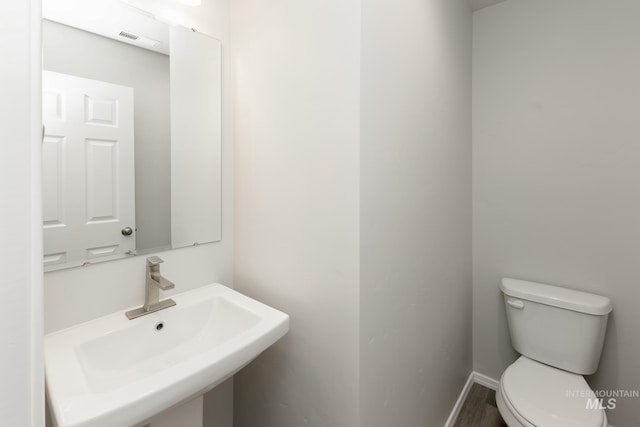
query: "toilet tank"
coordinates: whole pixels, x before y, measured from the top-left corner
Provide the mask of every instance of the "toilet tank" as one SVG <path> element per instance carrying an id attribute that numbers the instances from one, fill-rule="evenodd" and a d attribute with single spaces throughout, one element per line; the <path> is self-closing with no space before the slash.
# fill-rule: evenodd
<path id="1" fill-rule="evenodd" d="M 503 294 L 513 348 L 524 356 L 567 371 L 582 375 L 593 374 L 597 369 L 604 340 L 608 316 L 612 309 L 611 300 L 606 297 L 560 287 L 503 277 L 500 288 Z"/>

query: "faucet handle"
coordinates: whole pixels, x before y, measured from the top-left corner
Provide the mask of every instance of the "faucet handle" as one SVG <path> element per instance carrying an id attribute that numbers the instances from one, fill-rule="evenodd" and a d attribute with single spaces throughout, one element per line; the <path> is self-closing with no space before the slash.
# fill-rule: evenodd
<path id="1" fill-rule="evenodd" d="M 161 263 L 165 262 L 159 257 L 157 256 L 153 256 L 151 257 L 146 258 L 146 263 L 148 267 L 157 266 Z"/>

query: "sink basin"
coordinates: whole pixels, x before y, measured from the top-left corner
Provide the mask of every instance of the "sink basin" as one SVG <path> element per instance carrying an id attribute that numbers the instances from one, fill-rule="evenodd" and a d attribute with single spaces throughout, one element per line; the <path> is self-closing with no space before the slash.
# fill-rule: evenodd
<path id="1" fill-rule="evenodd" d="M 47 335 L 44 340 L 46 380 L 49 403 L 58 427 L 129 427 L 140 424 L 160 412 L 207 391 L 231 376 L 288 332 L 289 316 L 222 285 L 214 284 L 172 296 L 177 305 L 133 320 L 128 320 L 123 311 Z"/>

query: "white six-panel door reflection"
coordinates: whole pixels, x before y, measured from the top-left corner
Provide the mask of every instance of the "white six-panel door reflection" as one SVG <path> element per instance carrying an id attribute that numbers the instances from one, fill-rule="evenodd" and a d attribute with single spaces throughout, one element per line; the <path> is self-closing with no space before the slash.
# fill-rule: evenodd
<path id="1" fill-rule="evenodd" d="M 87 261 L 119 257 L 127 251 L 135 249 L 135 233 L 127 236 L 121 232 L 128 226 L 135 231 L 133 88 L 54 72 L 43 71 L 43 119 L 45 126 L 43 149 L 43 192 L 44 260 L 45 270 L 84 264 Z"/>

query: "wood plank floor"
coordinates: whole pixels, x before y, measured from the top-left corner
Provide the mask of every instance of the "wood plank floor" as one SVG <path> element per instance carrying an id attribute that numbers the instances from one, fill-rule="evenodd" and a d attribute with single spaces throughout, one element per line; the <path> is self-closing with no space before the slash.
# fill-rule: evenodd
<path id="1" fill-rule="evenodd" d="M 495 392 L 488 388 L 478 384 L 473 384 L 471 390 L 466 398 L 460 413 L 453 427 L 508 427 L 503 420 L 498 411 L 495 398 Z"/>

